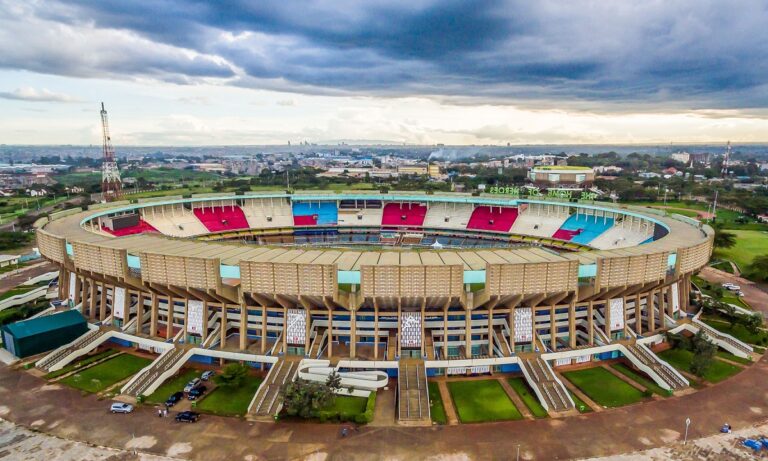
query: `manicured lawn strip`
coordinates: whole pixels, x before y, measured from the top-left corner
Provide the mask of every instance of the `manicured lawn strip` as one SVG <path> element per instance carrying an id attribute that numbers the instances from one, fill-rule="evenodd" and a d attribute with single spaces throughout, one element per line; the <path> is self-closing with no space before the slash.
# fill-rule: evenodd
<path id="1" fill-rule="evenodd" d="M 592 408 L 588 405 L 575 394 L 574 393 L 569 391 L 569 393 L 576 406 L 576 409 L 581 413 L 588 413 L 593 412 Z"/>
<path id="2" fill-rule="evenodd" d="M 651 391 L 661 396 L 666 397 L 670 395 L 669 392 L 662 388 L 653 381 L 642 374 L 621 363 L 617 363 L 612 366 L 613 368 L 634 381 L 644 386 Z"/>
<path id="3" fill-rule="evenodd" d="M 756 255 L 764 254 L 768 245 L 768 235 L 765 231 L 749 230 L 728 230 L 736 236 L 736 243 L 733 247 L 726 249 L 719 248 L 715 252 L 718 258 L 730 260 L 736 263 L 741 271 L 745 272 Z"/>
<path id="4" fill-rule="evenodd" d="M 701 318 L 706 324 L 722 332 L 730 335 L 740 340 L 750 344 L 765 344 L 765 341 L 768 341 L 768 334 L 764 331 L 759 331 L 756 333 L 752 333 L 746 329 L 743 325 L 737 324 L 732 327 L 727 321 L 719 320 L 706 315 Z"/>
<path id="5" fill-rule="evenodd" d="M 25 286 L 21 287 L 13 288 L 4 293 L 0 294 L 0 301 L 8 299 L 14 296 L 27 293 L 38 288 L 37 286 Z"/>
<path id="6" fill-rule="evenodd" d="M 467 381 L 452 381 L 447 383 L 457 411 L 460 421 L 465 423 L 478 422 L 523 419 L 521 414 L 509 398 L 499 382 L 495 380 L 471 380 Z"/>
<path id="7" fill-rule="evenodd" d="M 364 412 L 366 407 L 367 399 L 363 397 L 349 396 L 337 395 L 334 399 L 333 404 L 326 408 L 327 410 L 340 413 L 357 414 Z"/>
<path id="8" fill-rule="evenodd" d="M 63 379 L 60 382 L 69 386 L 89 392 L 96 393 L 108 388 L 117 383 L 131 376 L 151 363 L 151 360 L 141 357 L 126 354 L 122 354 L 111 359 Z"/>
<path id="9" fill-rule="evenodd" d="M 442 425 L 447 424 L 447 418 L 442 398 L 439 389 L 438 383 L 430 381 L 428 384 L 428 388 L 430 401 L 430 412 L 432 421 Z"/>
<path id="10" fill-rule="evenodd" d="M 716 355 L 720 357 L 734 362 L 739 363 L 746 365 L 750 365 L 753 363 L 751 359 L 747 358 L 740 357 L 723 350 L 717 350 Z"/>
<path id="11" fill-rule="evenodd" d="M 644 398 L 641 392 L 604 369 L 599 367 L 573 371 L 562 374 L 583 392 L 598 404 L 607 407 L 614 407 L 626 405 L 638 402 Z"/>
<path id="12" fill-rule="evenodd" d="M 741 368 L 721 361 L 713 360 L 712 364 L 702 378 L 708 382 L 717 383 L 741 371 Z M 658 354 L 661 358 L 680 370 L 682 370 L 690 373 L 690 364 L 693 357 L 693 352 L 683 349 L 671 349 Z"/>
<path id="13" fill-rule="evenodd" d="M 59 370 L 51 372 L 45 375 L 45 379 L 53 379 L 83 367 L 114 354 L 118 352 L 117 350 L 111 349 L 93 355 L 84 357 L 66 366 Z"/>
<path id="14" fill-rule="evenodd" d="M 165 402 L 171 394 L 180 391 L 182 391 L 186 384 L 193 379 L 200 376 L 201 371 L 193 369 L 185 369 L 180 374 L 166 380 L 155 392 L 150 395 L 145 397 L 144 402 L 154 404 L 160 404 Z"/>
<path id="15" fill-rule="evenodd" d="M 541 404 L 536 396 L 522 377 L 518 377 L 516 378 L 509 378 L 508 381 L 510 385 L 520 397 L 535 417 L 542 418 L 549 416 L 547 412 Z"/>
<path id="16" fill-rule="evenodd" d="M 251 401 L 263 379 L 259 377 L 249 376 L 240 387 L 235 389 L 218 387 L 197 403 L 196 409 L 209 413 L 226 416 L 237 416 L 245 414 Z"/>

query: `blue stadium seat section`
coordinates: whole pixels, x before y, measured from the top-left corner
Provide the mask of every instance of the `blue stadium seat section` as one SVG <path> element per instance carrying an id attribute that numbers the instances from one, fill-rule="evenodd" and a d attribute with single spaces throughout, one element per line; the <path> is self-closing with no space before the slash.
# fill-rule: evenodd
<path id="1" fill-rule="evenodd" d="M 292 205 L 293 216 L 296 222 L 300 222 L 304 225 L 336 225 L 338 221 L 338 209 L 335 202 L 297 202 Z M 304 220 L 311 221 L 305 223 Z"/>
<path id="2" fill-rule="evenodd" d="M 578 234 L 574 236 L 571 240 L 573 242 L 586 245 L 598 236 L 610 228 L 614 225 L 614 219 L 599 216 L 580 214 L 574 214 L 567 219 L 561 227 L 562 230 L 571 231 L 578 231 Z"/>

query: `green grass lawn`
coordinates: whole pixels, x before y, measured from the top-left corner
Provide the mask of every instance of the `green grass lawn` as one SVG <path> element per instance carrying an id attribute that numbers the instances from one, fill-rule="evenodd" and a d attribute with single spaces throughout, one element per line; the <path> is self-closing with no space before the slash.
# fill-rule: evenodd
<path id="1" fill-rule="evenodd" d="M 69 386 L 89 392 L 96 393 L 106 389 L 119 382 L 133 375 L 143 368 L 150 364 L 152 360 L 127 354 L 122 354 L 85 370 L 81 373 L 77 373 L 63 379 L 60 382 Z"/>
<path id="2" fill-rule="evenodd" d="M 27 293 L 37 288 L 37 286 L 23 286 L 19 287 L 13 288 L 4 293 L 0 294 L 0 301 L 8 299 L 14 296 Z"/>
<path id="3" fill-rule="evenodd" d="M 439 389 L 438 383 L 431 381 L 428 384 L 430 403 L 430 412 L 432 421 L 439 424 L 447 424 L 447 418 L 442 398 Z"/>
<path id="4" fill-rule="evenodd" d="M 723 362 L 717 360 L 713 360 L 712 364 L 702 378 L 708 382 L 717 383 L 741 371 L 739 367 Z M 683 349 L 672 349 L 662 352 L 658 355 L 677 369 L 690 373 L 690 364 L 693 357 L 693 352 Z"/>
<path id="5" fill-rule="evenodd" d="M 325 410 L 336 412 L 350 414 L 359 414 L 364 412 L 366 407 L 367 398 L 362 397 L 338 395 L 334 399 L 332 405 L 328 406 Z"/>
<path id="6" fill-rule="evenodd" d="M 613 368 L 634 381 L 644 386 L 651 391 L 658 395 L 665 397 L 670 395 L 668 391 L 662 388 L 649 378 L 642 374 L 621 363 L 612 365 Z"/>
<path id="7" fill-rule="evenodd" d="M 543 418 L 548 416 L 547 412 L 541 404 L 536 396 L 522 377 L 521 377 L 507 379 L 510 385 L 521 398 L 525 404 L 536 418 Z"/>
<path id="8" fill-rule="evenodd" d="M 706 324 L 722 332 L 730 335 L 738 339 L 747 343 L 760 345 L 766 343 L 763 341 L 768 341 L 768 333 L 761 330 L 755 333 L 750 332 L 742 324 L 736 324 L 733 326 L 728 322 L 719 318 L 714 318 L 710 315 L 706 315 L 701 318 Z"/>
<path id="9" fill-rule="evenodd" d="M 584 369 L 564 373 L 563 375 L 594 401 L 599 404 L 606 407 L 616 407 L 631 404 L 643 400 L 643 393 L 601 367 Z"/>
<path id="10" fill-rule="evenodd" d="M 569 394 L 574 402 L 577 410 L 581 413 L 588 413 L 593 412 L 593 409 L 582 400 L 575 394 L 569 390 Z"/>
<path id="11" fill-rule="evenodd" d="M 165 402 L 171 394 L 182 390 L 188 382 L 197 377 L 200 377 L 201 371 L 193 369 L 184 369 L 177 375 L 166 380 L 155 392 L 150 395 L 145 397 L 144 402 L 152 404 L 160 404 Z"/>
<path id="12" fill-rule="evenodd" d="M 73 362 L 59 370 L 51 372 L 45 375 L 45 379 L 53 379 L 88 365 L 114 354 L 118 352 L 117 350 L 111 349 L 92 355 L 86 356 L 74 362 Z"/>
<path id="13" fill-rule="evenodd" d="M 249 375 L 241 387 L 234 389 L 218 387 L 197 403 L 196 409 L 209 413 L 226 416 L 239 416 L 243 415 L 247 412 L 248 407 L 263 379 L 259 377 Z"/>
<path id="14" fill-rule="evenodd" d="M 473 380 L 469 381 L 452 381 L 447 383 L 460 421 L 465 423 L 506 420 L 515 420 L 522 419 L 522 416 L 497 380 Z"/>
<path id="15" fill-rule="evenodd" d="M 741 271 L 744 273 L 755 256 L 768 253 L 768 231 L 746 230 L 728 230 L 736 235 L 736 243 L 734 247 L 727 249 L 716 249 L 715 254 L 717 258 L 730 260 L 736 263 Z"/>
<path id="16" fill-rule="evenodd" d="M 716 355 L 720 357 L 734 362 L 739 363 L 746 365 L 750 365 L 753 363 L 751 359 L 737 356 L 723 350 L 717 350 Z"/>

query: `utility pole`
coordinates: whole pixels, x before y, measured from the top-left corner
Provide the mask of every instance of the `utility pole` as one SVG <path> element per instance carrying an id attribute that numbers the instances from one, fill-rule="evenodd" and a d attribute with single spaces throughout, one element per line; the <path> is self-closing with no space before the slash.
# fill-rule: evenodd
<path id="1" fill-rule="evenodd" d="M 716 212 L 717 206 L 718 192 L 719 192 L 716 188 L 715 194 L 712 211 L 711 216 L 711 220 L 712 222 L 716 221 Z"/>
<path id="2" fill-rule="evenodd" d="M 102 198 L 107 201 L 119 200 L 122 194 L 122 183 L 110 137 L 107 115 L 107 112 L 104 107 L 103 101 L 101 104 L 102 109 L 100 113 L 101 117 L 103 145 L 102 182 Z"/>

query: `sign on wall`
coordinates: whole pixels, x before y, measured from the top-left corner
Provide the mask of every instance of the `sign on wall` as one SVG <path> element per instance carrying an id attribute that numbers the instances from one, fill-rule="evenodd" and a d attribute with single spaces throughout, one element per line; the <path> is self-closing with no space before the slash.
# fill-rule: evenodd
<path id="1" fill-rule="evenodd" d="M 198 300 L 189 300 L 187 304 L 187 333 L 203 335 L 203 326 L 204 306 L 202 301 Z"/>
<path id="2" fill-rule="evenodd" d="M 678 285 L 676 282 L 675 284 L 671 285 L 672 301 L 673 312 L 677 312 L 680 308 L 680 303 Z"/>
<path id="3" fill-rule="evenodd" d="M 623 298 L 615 298 L 610 300 L 610 317 L 611 331 L 620 330 L 624 330 L 624 302 Z"/>
<path id="4" fill-rule="evenodd" d="M 306 339 L 306 313 L 304 310 L 296 309 L 289 309 L 287 313 L 287 343 L 294 345 L 305 345 Z"/>
<path id="5" fill-rule="evenodd" d="M 404 312 L 401 317 L 401 347 L 421 347 L 421 312 Z"/>
<path id="6" fill-rule="evenodd" d="M 68 298 L 70 306 L 74 307 L 74 303 L 76 295 L 76 276 L 74 272 L 70 272 L 69 285 L 69 293 Z"/>
<path id="7" fill-rule="evenodd" d="M 533 338 L 532 329 L 532 308 L 516 308 L 514 311 L 514 337 L 515 343 L 519 343 L 532 342 Z"/>
<path id="8" fill-rule="evenodd" d="M 112 312 L 113 318 L 125 319 L 125 289 L 122 287 L 116 287 L 113 291 L 113 295 Z"/>

